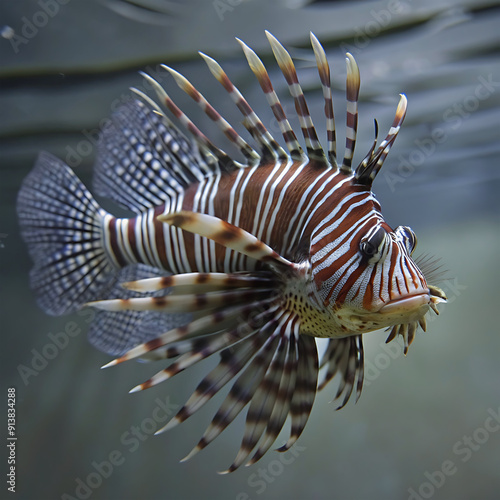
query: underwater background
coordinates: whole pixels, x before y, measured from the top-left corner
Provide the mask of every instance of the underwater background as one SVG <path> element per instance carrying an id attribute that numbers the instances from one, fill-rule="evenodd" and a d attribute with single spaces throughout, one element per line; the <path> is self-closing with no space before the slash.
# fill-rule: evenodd
<path id="1" fill-rule="evenodd" d="M 225 499 L 495 499 L 500 498 L 500 279 L 500 2 L 479 0 L 403 0 L 327 2 L 243 0 L 175 1 L 153 0 L 37 0 L 0 3 L 0 271 L 2 440 L 4 475 L 7 471 L 7 388 L 16 389 L 16 494 L 11 493 L 3 480 L 0 497 L 36 500 L 87 498 L 94 500 Z M 37 306 L 29 286 L 30 260 L 20 235 L 14 206 L 18 189 L 42 148 L 63 158 L 89 187 L 98 130 L 118 105 L 131 97 L 129 86 L 145 89 L 139 70 L 153 74 L 180 105 L 218 145 L 227 143 L 167 74 L 156 70 L 164 62 L 186 75 L 218 110 L 234 123 L 240 122 L 238 111 L 197 54 L 198 49 L 217 59 L 274 135 L 281 138 L 267 103 L 234 37 L 241 38 L 261 56 L 295 129 L 294 107 L 265 36 L 267 28 L 292 52 L 320 139 L 325 137 L 322 95 L 308 32 L 312 30 L 324 45 L 331 64 L 338 143 L 344 143 L 346 50 L 355 56 L 361 71 L 357 163 L 373 143 L 373 118 L 377 118 L 382 132 L 389 129 L 400 92 L 408 96 L 408 113 L 401 132 L 373 188 L 390 226 L 410 225 L 420 240 L 415 254 L 427 253 L 440 258 L 445 271 L 439 284 L 446 292 L 450 303 L 440 306 L 441 314 L 428 319 L 428 333 L 419 332 L 406 357 L 397 341 L 385 346 L 385 331 L 365 335 L 365 386 L 360 401 L 335 412 L 333 383 L 320 392 L 303 435 L 289 454 L 270 453 L 253 466 L 222 477 L 215 472 L 229 466 L 240 444 L 243 414 L 211 446 L 185 464 L 178 461 L 192 448 L 214 415 L 220 396 L 182 425 L 160 436 L 151 435 L 165 418 L 181 406 L 208 369 L 205 362 L 150 390 L 129 395 L 128 390 L 157 371 L 157 366 L 133 363 L 102 371 L 98 368 L 112 359 L 87 343 L 88 311 L 60 318 L 46 316 Z M 107 200 L 99 200 L 107 210 L 115 209 Z"/>

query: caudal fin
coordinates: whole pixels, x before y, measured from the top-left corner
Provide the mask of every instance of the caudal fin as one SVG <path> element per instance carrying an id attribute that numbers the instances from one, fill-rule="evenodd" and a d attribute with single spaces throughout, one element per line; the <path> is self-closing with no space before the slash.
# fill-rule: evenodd
<path id="1" fill-rule="evenodd" d="M 37 296 L 39 305 L 49 314 L 58 315 L 74 311 L 87 302 L 102 296 L 107 288 L 113 284 L 116 270 L 107 257 L 102 241 L 102 218 L 106 215 L 83 184 L 66 164 L 49 153 L 42 152 L 39 156 L 34 168 L 23 182 L 17 201 L 17 210 L 23 237 L 28 246 L 34 265 L 30 275 L 31 285 Z"/>

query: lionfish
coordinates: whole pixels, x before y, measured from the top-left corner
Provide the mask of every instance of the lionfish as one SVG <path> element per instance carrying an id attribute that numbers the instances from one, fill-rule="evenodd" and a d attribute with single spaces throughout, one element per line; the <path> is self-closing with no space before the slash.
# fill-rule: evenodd
<path id="1" fill-rule="evenodd" d="M 426 331 L 425 313 L 447 298 L 439 288 L 428 283 L 412 256 L 418 239 L 410 228 L 402 225 L 393 230 L 385 221 L 371 187 L 398 134 L 407 109 L 407 98 L 401 94 L 392 127 L 377 148 L 377 121 L 374 142 L 361 163 L 352 170 L 358 118 L 359 70 L 353 56 L 347 53 L 347 113 L 345 154 L 341 163 L 337 160 L 330 71 L 325 52 L 314 34 L 310 34 L 323 94 L 327 136 L 327 153 L 320 145 L 291 56 L 275 37 L 266 33 L 293 100 L 307 152 L 303 152 L 262 62 L 254 51 L 237 38 L 279 125 L 286 151 L 274 138 L 216 61 L 200 52 L 213 76 L 219 81 L 243 116 L 243 123 L 258 147 L 252 148 L 185 77 L 164 64 L 178 86 L 194 100 L 244 156 L 244 164 L 233 159 L 204 135 L 152 76 L 143 74 L 164 105 L 190 134 L 189 140 L 172 122 L 153 99 L 133 88 L 140 98 L 122 106 L 102 130 L 95 169 L 94 189 L 135 214 L 132 218 L 117 218 L 101 208 L 70 168 L 55 156 L 42 152 L 19 192 L 18 211 L 23 235 L 35 263 L 30 280 L 43 310 L 55 315 L 72 312 L 86 305 L 99 309 L 88 334 L 92 344 L 117 357 L 105 367 L 133 359 L 150 361 L 178 358 L 130 392 L 153 387 L 218 352 L 218 363 L 203 379 L 176 415 L 158 432 L 167 430 L 190 417 L 231 381 L 232 385 L 204 434 L 185 460 L 191 457 L 216 438 L 248 404 L 245 428 L 239 452 L 226 473 L 256 462 L 269 450 L 290 417 L 289 439 L 277 451 L 287 451 L 302 434 L 318 391 L 338 374 L 339 384 L 336 396 L 342 408 L 355 390 L 357 400 L 363 387 L 363 334 L 383 327 L 391 331 L 387 341 L 402 336 L 405 354 L 419 326 Z M 327 348 L 319 361 L 315 337 L 328 339 Z"/>

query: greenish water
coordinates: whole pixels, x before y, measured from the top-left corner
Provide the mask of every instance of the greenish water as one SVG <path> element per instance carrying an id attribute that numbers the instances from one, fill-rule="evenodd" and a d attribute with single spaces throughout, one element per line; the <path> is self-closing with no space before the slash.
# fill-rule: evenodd
<path id="1" fill-rule="evenodd" d="M 9 496 L 5 482 L 1 498 L 43 499 L 66 498 L 117 499 L 175 499 L 372 498 L 498 499 L 500 492 L 500 383 L 498 309 L 499 188 L 500 116 L 500 3 L 476 1 L 327 2 L 292 9 L 287 2 L 148 2 L 149 7 L 168 5 L 168 13 L 154 13 L 123 2 L 55 2 L 45 25 L 40 2 L 13 2 L 0 5 L 1 21 L 27 40 L 14 39 L 3 29 L 0 41 L 0 191 L 0 300 L 2 316 L 2 385 L 6 410 L 8 386 L 17 388 L 16 495 Z M 307 37 L 311 29 L 325 45 L 332 65 L 338 128 L 342 136 L 344 53 L 350 49 L 361 69 L 360 124 L 357 159 L 361 158 L 372 142 L 373 118 L 377 117 L 382 131 L 389 127 L 400 91 L 408 95 L 409 111 L 399 138 L 373 188 L 391 225 L 410 225 L 418 235 L 420 252 L 440 256 L 447 273 L 442 285 L 451 300 L 440 308 L 441 316 L 429 322 L 427 334 L 419 333 L 406 358 L 396 346 L 386 347 L 384 331 L 366 336 L 366 385 L 360 401 L 336 413 L 330 403 L 335 387 L 328 387 L 318 396 L 308 425 L 292 454 L 270 453 L 255 466 L 224 477 L 214 473 L 230 464 L 239 445 L 243 422 L 240 418 L 212 445 L 188 463 L 178 463 L 196 442 L 217 409 L 213 403 L 183 425 L 161 436 L 151 436 L 153 422 L 183 403 L 206 371 L 205 365 L 187 371 L 175 379 L 142 393 L 128 395 L 127 390 L 149 377 L 156 368 L 133 363 L 102 371 L 98 368 L 110 358 L 92 348 L 86 340 L 87 316 L 49 317 L 37 308 L 27 282 L 31 263 L 19 235 L 14 205 L 19 185 L 32 166 L 38 150 L 46 149 L 74 164 L 75 171 L 89 184 L 97 128 L 132 85 L 142 85 L 136 70 L 166 62 L 187 75 L 219 109 L 236 123 L 239 117 L 218 84 L 207 77 L 206 66 L 196 58 L 197 49 L 216 57 L 276 135 L 265 101 L 233 37 L 238 36 L 262 54 L 278 92 L 286 99 L 282 80 L 270 58 L 263 29 L 270 29 L 299 59 L 297 66 L 320 137 L 324 137 L 322 99 Z M 177 101 L 196 118 L 200 113 L 165 79 Z"/>

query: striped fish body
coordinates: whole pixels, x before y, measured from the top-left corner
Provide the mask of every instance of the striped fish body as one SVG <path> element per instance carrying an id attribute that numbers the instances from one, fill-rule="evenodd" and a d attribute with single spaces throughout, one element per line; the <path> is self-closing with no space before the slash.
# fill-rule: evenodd
<path id="1" fill-rule="evenodd" d="M 233 385 L 209 427 L 188 458 L 206 446 L 249 404 L 241 449 L 226 473 L 258 460 L 267 452 L 290 416 L 290 436 L 280 450 L 285 452 L 298 439 L 307 421 L 317 391 L 338 374 L 340 382 L 336 396 L 344 406 L 354 390 L 359 398 L 363 380 L 363 333 L 386 327 L 390 329 L 389 341 L 400 335 L 407 351 L 419 325 L 425 330 L 425 314 L 446 298 L 440 289 L 429 284 L 411 257 L 417 240 L 410 228 L 401 225 L 394 230 L 383 220 L 380 206 L 370 188 L 399 131 L 406 112 L 406 99 L 402 95 L 390 133 L 376 149 L 377 136 L 366 157 L 353 172 L 351 164 L 356 139 L 359 72 L 352 56 L 348 55 L 346 152 L 342 163 L 338 165 L 327 57 L 315 37 L 311 36 L 324 96 L 328 151 L 321 148 L 290 56 L 272 35 L 267 36 L 295 101 L 307 152 L 302 151 L 261 61 L 245 44 L 241 45 L 281 128 L 287 152 L 277 143 L 217 63 L 203 54 L 210 70 L 221 83 L 244 116 L 244 124 L 261 150 L 256 152 L 183 76 L 167 67 L 179 86 L 189 94 L 240 150 L 247 162 L 240 164 L 218 148 L 191 121 L 152 78 L 145 75 L 163 104 L 190 133 L 191 140 L 181 133 L 153 100 L 138 91 L 142 100 L 124 105 L 102 131 L 94 180 L 95 190 L 138 215 L 131 218 L 117 218 L 102 209 L 68 166 L 44 152 L 19 191 L 18 211 L 23 234 L 35 263 L 30 279 L 41 306 L 50 314 L 63 314 L 89 304 L 99 310 L 88 336 L 95 346 L 119 357 L 108 365 L 138 358 L 151 361 L 178 358 L 133 391 L 158 384 L 213 354 L 220 353 L 220 363 L 204 378 L 178 414 L 165 426 L 164 431 L 187 419 L 231 381 Z M 329 338 L 328 347 L 319 361 L 314 337 Z"/>
<path id="2" fill-rule="evenodd" d="M 312 206 L 312 198 L 318 194 L 310 189 L 311 183 L 319 184 L 323 178 L 324 189 L 328 190 L 342 175 L 326 167 L 314 167 L 312 172 L 308 162 L 278 163 L 238 169 L 232 172 L 208 176 L 200 183 L 193 183 L 174 204 L 183 211 L 206 214 L 216 217 L 250 233 L 274 249 L 285 258 L 296 261 L 302 250 L 302 258 L 307 258 L 309 248 L 299 243 L 309 239 L 317 218 L 325 211 Z M 132 219 L 116 219 L 109 216 L 105 226 L 110 252 L 117 265 L 124 266 L 128 263 L 140 262 L 167 270 L 175 274 L 191 272 L 233 272 L 254 270 L 258 261 L 193 233 L 182 232 L 160 221 L 158 216 L 171 214 L 171 206 L 163 204 L 152 208 Z"/>

